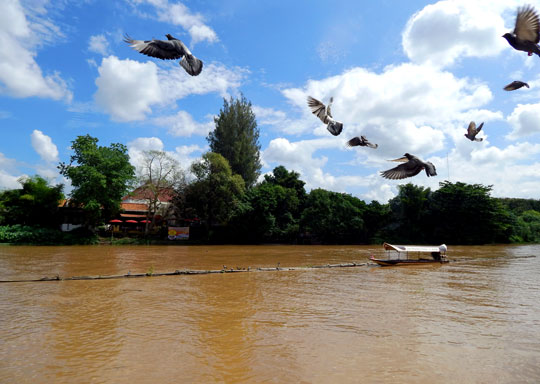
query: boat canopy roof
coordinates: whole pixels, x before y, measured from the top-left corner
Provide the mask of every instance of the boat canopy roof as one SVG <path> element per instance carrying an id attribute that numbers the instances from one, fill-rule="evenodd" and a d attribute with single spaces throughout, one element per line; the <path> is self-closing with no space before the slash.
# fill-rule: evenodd
<path id="1" fill-rule="evenodd" d="M 395 245 L 384 243 L 383 246 L 385 250 L 393 250 L 399 252 L 426 252 L 424 253 L 438 252 L 445 253 L 447 249 L 446 245 L 443 244 L 439 246 L 428 246 L 406 245 Z"/>

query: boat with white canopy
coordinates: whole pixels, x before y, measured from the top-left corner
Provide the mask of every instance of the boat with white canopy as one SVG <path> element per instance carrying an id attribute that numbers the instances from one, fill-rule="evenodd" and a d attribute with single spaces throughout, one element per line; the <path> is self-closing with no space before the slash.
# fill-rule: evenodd
<path id="1" fill-rule="evenodd" d="M 425 264 L 439 264 L 448 263 L 448 260 L 446 256 L 447 246 L 443 244 L 439 246 L 400 245 L 393 245 L 388 243 L 384 243 L 383 246 L 386 255 L 386 259 L 379 259 L 371 255 L 370 260 L 382 266 L 412 265 Z"/>

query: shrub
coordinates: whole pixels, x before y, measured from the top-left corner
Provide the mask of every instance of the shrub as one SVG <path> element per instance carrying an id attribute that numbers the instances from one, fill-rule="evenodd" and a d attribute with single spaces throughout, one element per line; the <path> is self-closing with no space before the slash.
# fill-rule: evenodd
<path id="1" fill-rule="evenodd" d="M 63 232 L 57 229 L 38 227 L 27 226 L 16 224 L 17 225 L 0 226 L 0 243 L 23 244 L 48 245 L 61 245 L 84 244 L 93 244 L 97 243 L 97 236 L 89 231 L 82 229 L 78 229 L 71 232 Z"/>

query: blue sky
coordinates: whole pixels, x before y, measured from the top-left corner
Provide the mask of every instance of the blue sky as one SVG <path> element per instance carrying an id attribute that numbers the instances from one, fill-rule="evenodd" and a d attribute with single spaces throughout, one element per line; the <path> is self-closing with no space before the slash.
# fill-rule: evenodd
<path id="1" fill-rule="evenodd" d="M 466 1 L 345 1 L 186 1 L 158 0 L 92 1 L 2 0 L 0 6 L 0 188 L 18 188 L 17 178 L 39 174 L 56 183 L 67 183 L 57 172 L 58 162 L 69 162 L 71 140 L 86 133 L 99 139 L 100 146 L 118 142 L 127 145 L 133 164 L 138 166 L 142 151 L 152 149 L 167 151 L 186 169 L 208 149 L 206 135 L 214 128 L 213 119 L 223 105 L 223 98 L 244 96 L 252 102 L 259 126 L 263 174 L 280 165 L 300 173 L 308 190 L 319 187 L 352 194 L 363 199 L 385 202 L 397 194 L 397 185 L 410 182 L 436 189 L 442 180 L 493 185 L 493 196 L 540 198 L 540 58 L 514 51 L 501 36 L 513 28 L 516 11 L 521 2 L 506 0 Z M 204 64 L 203 72 L 195 78 L 186 74 L 176 61 L 162 61 L 139 54 L 121 41 L 125 32 L 135 39 L 164 39 L 167 32 L 184 41 Z M 436 164 L 438 176 L 428 179 L 423 172 L 412 179 L 394 181 L 382 179 L 378 173 L 396 165 L 386 160 L 401 157 L 406 151 Z M 333 116 L 345 125 L 339 137 L 331 136 L 306 105 L 308 94 L 326 103 L 334 96 Z M 470 121 L 485 122 L 481 142 L 469 142 L 463 135 Z M 346 148 L 346 140 L 363 133 L 380 148 Z M 514 80 L 527 81 L 532 88 L 506 92 L 501 87 Z M 540 10 L 540 0 L 530 3 Z"/>

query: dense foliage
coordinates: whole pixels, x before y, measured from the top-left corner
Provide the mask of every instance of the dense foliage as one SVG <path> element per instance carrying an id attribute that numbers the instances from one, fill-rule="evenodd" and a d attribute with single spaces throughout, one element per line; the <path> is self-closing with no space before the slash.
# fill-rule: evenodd
<path id="1" fill-rule="evenodd" d="M 63 185 L 49 186 L 49 182 L 38 175 L 28 178 L 21 178 L 19 181 L 22 187 L 21 189 L 7 190 L 0 193 L 0 225 L 20 224 L 27 225 L 35 225 L 45 227 L 54 227 L 59 225 L 57 213 L 59 204 L 63 197 Z"/>
<path id="2" fill-rule="evenodd" d="M 28 226 L 17 224 L 13 225 L 0 226 L 0 243 L 23 244 L 56 245 L 87 244 L 92 244 L 97 243 L 97 236 L 93 233 L 83 229 L 79 229 L 69 232 L 63 232 L 55 228 L 34 226 Z"/>
<path id="3" fill-rule="evenodd" d="M 75 204 L 81 206 L 86 214 L 85 220 L 88 225 L 99 225 L 104 220 L 114 216 L 119 211 L 121 199 L 127 192 L 135 177 L 134 167 L 130 163 L 126 147 L 122 144 L 114 143 L 108 147 L 96 145 L 99 139 L 86 135 L 77 137 L 72 143 L 72 149 L 74 153 L 71 157 L 69 164 L 60 163 L 59 168 L 61 174 L 71 180 L 72 187 L 71 198 Z"/>
<path id="4" fill-rule="evenodd" d="M 201 218 L 208 230 L 213 226 L 221 226 L 227 224 L 239 202 L 241 196 L 244 192 L 244 182 L 239 175 L 233 175 L 227 160 L 221 155 L 213 152 L 209 152 L 203 155 L 202 159 L 192 164 L 191 170 L 195 177 L 194 181 L 184 186 L 180 192 L 185 197 L 177 201 L 177 204 L 182 204 L 179 210 L 180 214 Z"/>
<path id="5" fill-rule="evenodd" d="M 231 97 L 229 101 L 224 98 L 224 105 L 218 116 L 214 118 L 215 128 L 207 137 L 211 151 L 220 154 L 228 161 L 233 173 L 241 176 L 247 187 L 253 186 L 257 180 L 261 166 L 259 153 L 260 147 L 258 142 L 259 136 L 259 132 L 251 104 L 243 95 L 240 99 L 234 99 Z"/>
<path id="6" fill-rule="evenodd" d="M 506 211 L 497 199 L 490 197 L 491 187 L 477 184 L 453 183 L 446 181 L 439 184 L 440 188 L 434 192 L 429 189 L 408 184 L 399 186 L 399 194 L 389 202 L 394 220 L 389 228 L 388 235 L 395 242 L 473 244 L 480 244 L 510 241 L 513 233 L 517 229 L 511 213 Z"/>
<path id="7" fill-rule="evenodd" d="M 299 174 L 295 172 L 289 172 L 283 166 L 275 168 L 272 175 L 265 175 L 264 181 L 246 192 L 233 215 L 230 225 L 229 239 L 238 242 L 294 242 L 298 237 L 300 233 L 299 221 L 306 195 L 304 187 L 304 182 L 299 179 Z"/>

